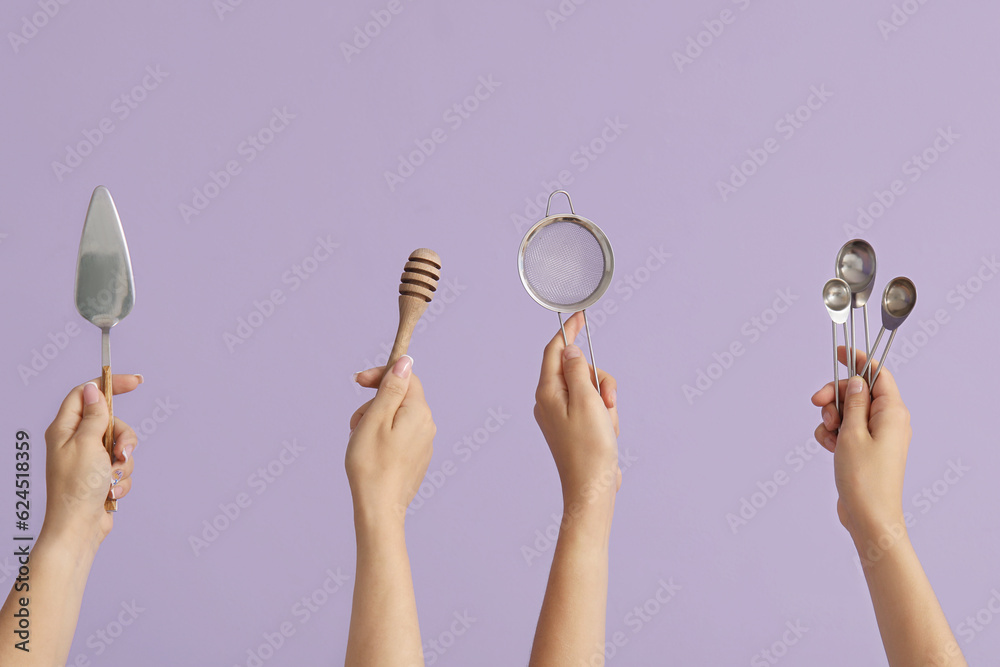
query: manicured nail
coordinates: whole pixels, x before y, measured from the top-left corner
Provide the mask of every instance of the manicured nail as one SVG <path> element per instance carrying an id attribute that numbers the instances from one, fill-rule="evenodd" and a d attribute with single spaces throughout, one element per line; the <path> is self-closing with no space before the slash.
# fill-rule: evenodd
<path id="1" fill-rule="evenodd" d="M 124 461 L 127 462 L 131 454 L 134 449 L 134 446 L 130 444 L 131 445 L 126 445 L 123 449 L 123 453 Z"/>
<path id="2" fill-rule="evenodd" d="M 863 388 L 863 381 L 861 377 L 857 375 L 853 375 L 850 379 L 847 386 L 847 397 L 861 392 Z"/>
<path id="3" fill-rule="evenodd" d="M 135 374 L 135 377 L 138 378 L 139 384 L 141 384 L 144 382 L 144 378 L 143 375 L 139 374 Z"/>
<path id="4" fill-rule="evenodd" d="M 112 487 L 116 486 L 121 480 L 123 475 L 123 470 L 119 469 L 119 470 L 115 471 L 114 478 L 112 483 Z"/>
<path id="5" fill-rule="evenodd" d="M 833 424 L 833 419 L 832 415 L 825 410 L 822 410 L 822 418 L 825 426 L 828 430 L 832 430 Z"/>
<path id="6" fill-rule="evenodd" d="M 111 491 L 111 495 L 112 499 L 116 499 L 117 487 L 113 485 L 112 486 Z"/>
<path id="7" fill-rule="evenodd" d="M 413 359 L 408 355 L 404 355 L 397 360 L 392 369 L 394 375 L 404 379 L 409 377 L 413 363 Z"/>
<path id="8" fill-rule="evenodd" d="M 91 405 L 97 403 L 102 397 L 101 392 L 96 383 L 92 382 L 89 382 L 84 385 L 83 392 L 84 405 Z"/>
<path id="9" fill-rule="evenodd" d="M 612 389 L 609 394 L 609 399 L 612 407 L 617 407 L 617 389 Z"/>
<path id="10" fill-rule="evenodd" d="M 354 372 L 352 375 L 352 382 L 357 383 L 358 379 L 359 376 L 361 372 L 360 371 L 358 372 Z"/>
<path id="11" fill-rule="evenodd" d="M 568 360 L 580 357 L 582 353 L 581 349 L 575 345 L 569 345 L 564 349 L 563 356 L 564 360 Z"/>

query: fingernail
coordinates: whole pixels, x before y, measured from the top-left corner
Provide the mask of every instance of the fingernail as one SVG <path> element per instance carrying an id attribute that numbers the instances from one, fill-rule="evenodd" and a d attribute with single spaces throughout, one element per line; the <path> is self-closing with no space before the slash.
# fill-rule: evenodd
<path id="1" fill-rule="evenodd" d="M 91 405 L 97 403 L 102 397 L 101 392 L 95 382 L 89 382 L 84 385 L 83 394 L 84 405 Z"/>
<path id="2" fill-rule="evenodd" d="M 137 377 L 139 382 L 139 384 L 142 384 L 144 382 L 144 378 L 143 375 L 139 374 L 135 374 L 135 377 Z"/>
<path id="3" fill-rule="evenodd" d="M 617 389 L 612 389 L 609 394 L 609 399 L 612 407 L 617 407 Z"/>
<path id="4" fill-rule="evenodd" d="M 358 379 L 359 376 L 361 372 L 360 371 L 358 372 L 354 372 L 352 375 L 352 382 L 357 383 Z"/>
<path id="5" fill-rule="evenodd" d="M 115 471 L 114 478 L 112 483 L 112 487 L 116 486 L 121 480 L 123 475 L 123 470 L 119 469 L 119 470 Z"/>
<path id="6" fill-rule="evenodd" d="M 847 397 L 861 392 L 863 388 L 863 381 L 861 377 L 856 375 L 851 377 L 848 383 L 847 388 Z"/>
<path id="7" fill-rule="evenodd" d="M 126 445 L 123 449 L 123 453 L 124 461 L 127 462 L 131 453 L 134 449 L 134 445 Z"/>
<path id="8" fill-rule="evenodd" d="M 831 414 L 824 410 L 822 413 L 822 418 L 825 426 L 828 430 L 832 430 L 833 418 Z"/>
<path id="9" fill-rule="evenodd" d="M 413 363 L 413 359 L 408 355 L 401 356 L 393 366 L 393 374 L 404 379 L 409 377 Z"/>
<path id="10" fill-rule="evenodd" d="M 582 352 L 578 346 L 571 344 L 564 349 L 563 356 L 564 360 L 568 360 L 580 357 Z"/>
<path id="11" fill-rule="evenodd" d="M 117 486 L 112 485 L 111 491 L 111 495 L 112 499 L 116 499 Z"/>

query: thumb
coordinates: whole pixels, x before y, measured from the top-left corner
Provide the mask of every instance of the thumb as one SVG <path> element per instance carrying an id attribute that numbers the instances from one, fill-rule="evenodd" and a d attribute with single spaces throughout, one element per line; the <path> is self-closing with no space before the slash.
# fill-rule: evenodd
<path id="1" fill-rule="evenodd" d="M 844 406 L 844 413 L 841 431 L 869 434 L 868 422 L 870 406 L 870 397 L 864 378 L 854 374 L 848 381 Z"/>
<path id="2" fill-rule="evenodd" d="M 376 419 L 380 421 L 388 418 L 391 424 L 392 419 L 407 393 L 413 363 L 413 359 L 408 355 L 404 355 L 396 361 L 394 365 L 385 372 L 375 397 L 366 415 L 371 414 Z"/>
<path id="3" fill-rule="evenodd" d="M 570 401 L 577 400 L 587 395 L 585 392 L 596 390 L 593 383 L 591 369 L 578 346 L 571 344 L 563 350 L 563 370 Z"/>
<path id="4" fill-rule="evenodd" d="M 109 425 L 109 416 L 107 404 L 103 393 L 95 382 L 88 382 L 83 387 L 82 399 L 83 403 L 82 417 L 76 432 L 78 436 L 86 440 L 94 438 L 102 441 Z"/>

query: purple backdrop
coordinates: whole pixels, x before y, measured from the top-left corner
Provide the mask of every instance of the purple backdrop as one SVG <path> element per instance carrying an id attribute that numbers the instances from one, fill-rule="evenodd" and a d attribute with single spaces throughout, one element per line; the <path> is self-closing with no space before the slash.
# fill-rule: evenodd
<path id="1" fill-rule="evenodd" d="M 145 373 L 145 386 L 116 402 L 116 413 L 141 431 L 134 484 L 91 576 L 71 660 L 98 665 L 256 665 L 336 664 L 344 656 L 354 571 L 353 515 L 342 463 L 349 415 L 371 394 L 351 386 L 351 373 L 379 360 L 396 330 L 396 281 L 408 251 L 426 245 L 441 253 L 446 280 L 411 347 L 439 428 L 429 475 L 407 529 L 428 665 L 525 664 L 552 554 L 548 538 L 560 507 L 558 477 L 530 411 L 541 351 L 557 320 L 525 295 L 514 270 L 517 245 L 550 190 L 566 186 L 579 213 L 602 225 L 616 247 L 617 271 L 611 291 L 591 313 L 598 360 L 619 380 L 625 473 L 613 532 L 608 613 L 609 665 L 882 665 L 880 639 L 851 543 L 836 519 L 831 457 L 810 444 L 819 417 L 808 396 L 831 376 L 830 323 L 819 297 L 841 243 L 857 235 L 871 240 L 879 256 L 878 294 L 889 277 L 907 274 L 919 288 L 918 310 L 896 338 L 892 365 L 914 418 L 904 506 L 912 515 L 911 536 L 971 663 L 986 664 L 1000 652 L 1000 623 L 988 609 L 1000 599 L 996 411 L 998 153 L 997 6 L 970 2 L 640 2 L 281 2 L 222 0 L 162 4 L 15 0 L 3 7 L 4 222 L 0 223 L 1 292 L 5 313 L 2 432 L 30 429 L 36 448 L 67 389 L 99 373 L 99 333 L 75 313 L 72 291 L 79 236 L 91 190 L 104 183 L 115 196 L 132 251 L 137 305 L 112 336 L 115 369 Z M 294 631 L 275 652 L 265 645 L 283 627 Z M 12 490 L 13 457 L 7 457 L 2 486 Z M 12 582 L 8 555 L 0 584 Z"/>

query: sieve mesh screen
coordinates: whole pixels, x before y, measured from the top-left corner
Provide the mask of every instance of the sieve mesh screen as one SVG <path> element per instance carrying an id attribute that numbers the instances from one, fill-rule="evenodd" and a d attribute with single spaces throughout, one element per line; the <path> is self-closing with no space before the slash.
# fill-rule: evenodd
<path id="1" fill-rule="evenodd" d="M 579 302 L 589 297 L 597 290 L 605 271 L 605 257 L 600 243 L 588 229 L 573 222 L 557 221 L 542 228 L 530 240 L 525 249 L 523 265 L 526 283 L 540 297 L 557 305 L 566 306 Z"/>

